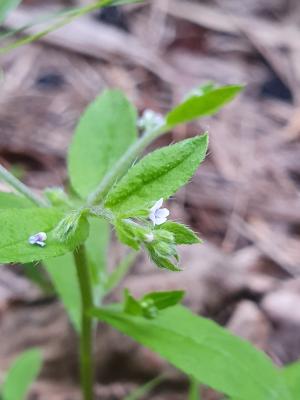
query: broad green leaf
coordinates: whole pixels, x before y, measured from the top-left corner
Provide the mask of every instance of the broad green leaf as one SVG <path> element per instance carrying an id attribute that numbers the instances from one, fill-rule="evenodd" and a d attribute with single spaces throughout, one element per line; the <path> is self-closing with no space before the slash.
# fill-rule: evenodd
<path id="1" fill-rule="evenodd" d="M 20 4 L 21 0 L 1 0 L 0 3 L 0 23 L 2 23 L 8 14 L 8 13 L 14 9 Z"/>
<path id="2" fill-rule="evenodd" d="M 124 400 L 137 400 L 141 399 L 150 392 L 163 381 L 164 377 L 162 376 L 158 376 L 135 390 L 130 394 L 123 399 Z"/>
<path id="3" fill-rule="evenodd" d="M 108 222 L 102 219 L 96 218 L 92 218 L 89 222 L 90 228 L 89 237 L 85 243 L 86 247 L 89 265 L 90 265 L 92 282 L 95 303 L 98 304 L 99 300 L 104 294 L 104 287 L 107 277 L 107 266 L 106 264 L 108 248 L 110 237 L 110 228 Z"/>
<path id="4" fill-rule="evenodd" d="M 191 139 L 187 139 L 175 144 L 157 150 L 148 155 L 135 165 L 128 172 L 108 194 L 105 203 L 106 207 L 110 208 L 117 212 L 127 212 L 131 210 L 144 208 L 148 204 L 162 198 L 167 198 L 173 194 L 190 179 L 205 156 L 208 144 L 208 135 L 206 134 L 201 136 L 197 136 Z"/>
<path id="5" fill-rule="evenodd" d="M 219 391 L 242 400 L 290 400 L 289 394 L 278 369 L 272 363 L 265 354 L 257 350 L 245 341 L 233 335 L 210 320 L 196 316 L 184 307 L 178 305 L 167 309 L 158 314 L 156 319 L 148 319 L 127 314 L 122 311 L 120 305 L 115 305 L 107 308 L 93 310 L 91 314 L 156 352 L 176 367 L 201 382 Z"/>
<path id="6" fill-rule="evenodd" d="M 105 292 L 107 293 L 111 292 L 114 288 L 118 286 L 119 284 L 129 271 L 133 264 L 137 256 L 137 253 L 132 252 L 130 253 L 124 257 L 119 264 L 109 276 L 105 285 Z"/>
<path id="7" fill-rule="evenodd" d="M 41 260 L 62 255 L 71 251 L 86 238 L 88 231 L 88 225 L 86 221 L 82 220 L 72 241 L 64 242 L 59 242 L 52 231 L 63 217 L 63 213 L 57 209 L 49 208 L 28 208 L 26 209 L 8 209 L 0 210 L 0 222 L 1 226 L 0 239 L 0 263 L 6 263 L 21 262 L 23 263 Z M 48 236 L 45 247 L 29 244 L 28 240 L 30 236 L 40 232 L 45 232 Z"/>
<path id="8" fill-rule="evenodd" d="M 289 389 L 293 400 L 299 400 L 300 396 L 300 362 L 296 362 L 282 369 L 282 374 L 287 386 Z"/>
<path id="9" fill-rule="evenodd" d="M 81 299 L 79 286 L 76 269 L 72 253 L 69 253 L 62 256 L 46 260 L 43 262 L 56 291 L 77 331 L 80 331 L 81 308 Z"/>
<path id="10" fill-rule="evenodd" d="M 180 104 L 167 114 L 166 118 L 167 124 L 171 127 L 180 124 L 188 122 L 201 117 L 210 115 L 216 112 L 224 105 L 229 102 L 241 91 L 243 87 L 239 85 L 229 85 L 202 92 L 198 95 L 194 95 L 188 98 Z"/>
<path id="11" fill-rule="evenodd" d="M 178 245 L 183 244 L 192 244 L 201 243 L 201 241 L 193 231 L 185 225 L 170 221 L 166 221 L 162 226 L 162 229 L 166 230 L 174 234 L 176 244 Z"/>
<path id="12" fill-rule="evenodd" d="M 32 202 L 30 201 L 26 198 L 22 196 L 14 194 L 15 193 L 0 192 L 0 209 L 15 208 L 32 208 L 33 206 Z"/>
<path id="13" fill-rule="evenodd" d="M 41 368 L 42 364 L 42 355 L 40 351 L 36 349 L 31 349 L 23 353 L 15 359 L 10 368 L 5 378 L 4 384 L 1 389 L 2 395 L 3 400 L 24 400 L 27 392 L 30 386 L 36 378 Z"/>
<path id="14" fill-rule="evenodd" d="M 106 90 L 88 106 L 81 118 L 77 126 L 74 137 L 69 150 L 68 161 L 68 169 L 72 185 L 76 192 L 83 197 L 86 197 L 91 191 L 95 189 L 105 175 L 131 144 L 135 141 L 137 136 L 136 127 L 136 111 L 132 104 L 128 101 L 120 91 L 116 90 Z"/>

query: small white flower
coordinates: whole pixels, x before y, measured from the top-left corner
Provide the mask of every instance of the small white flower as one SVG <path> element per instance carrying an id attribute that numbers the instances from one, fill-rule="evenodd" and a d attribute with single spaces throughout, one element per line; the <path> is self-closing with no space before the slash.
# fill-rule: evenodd
<path id="1" fill-rule="evenodd" d="M 152 110 L 148 109 L 146 109 L 138 121 L 138 127 L 142 129 L 152 129 L 157 128 L 163 125 L 164 125 L 165 121 L 164 118 L 161 114 L 157 113 Z"/>
<path id="2" fill-rule="evenodd" d="M 47 239 L 47 234 L 44 232 L 40 232 L 36 234 L 29 237 L 28 242 L 33 245 L 37 244 L 38 245 L 42 247 L 43 247 L 47 244 L 45 242 Z"/>
<path id="3" fill-rule="evenodd" d="M 166 208 L 161 208 L 163 203 L 163 198 L 162 198 L 158 200 L 150 210 L 149 217 L 155 227 L 155 225 L 160 225 L 167 221 L 167 217 L 169 216 L 169 210 Z"/>

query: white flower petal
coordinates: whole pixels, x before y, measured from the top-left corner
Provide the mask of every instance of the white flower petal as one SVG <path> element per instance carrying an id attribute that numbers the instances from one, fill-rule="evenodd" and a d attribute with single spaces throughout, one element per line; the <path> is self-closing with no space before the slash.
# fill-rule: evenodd
<path id="1" fill-rule="evenodd" d="M 156 216 L 156 218 L 164 218 L 168 217 L 170 213 L 168 209 L 166 208 L 161 209 L 157 210 L 155 214 Z"/>
<path id="2" fill-rule="evenodd" d="M 157 219 L 156 217 L 155 223 L 156 225 L 160 225 L 166 222 L 167 220 L 167 218 L 163 217 L 158 217 Z"/>
<path id="3" fill-rule="evenodd" d="M 150 210 L 153 212 L 154 212 L 160 208 L 161 208 L 161 207 L 163 203 L 163 198 L 160 199 L 154 204 Z"/>
<path id="4" fill-rule="evenodd" d="M 152 222 L 154 226 L 156 223 L 156 219 L 155 212 L 151 212 L 149 215 L 149 218 Z"/>

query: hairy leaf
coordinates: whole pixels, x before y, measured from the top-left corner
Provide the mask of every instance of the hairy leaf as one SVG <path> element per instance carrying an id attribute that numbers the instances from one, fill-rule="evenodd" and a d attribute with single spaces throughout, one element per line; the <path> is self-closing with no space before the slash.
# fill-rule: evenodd
<path id="1" fill-rule="evenodd" d="M 26 198 L 26 197 L 14 194 L 15 193 L 0 192 L 0 209 L 15 208 L 32 208 L 33 206 L 32 202 Z"/>
<path id="2" fill-rule="evenodd" d="M 239 85 L 229 85 L 204 91 L 199 95 L 195 94 L 188 98 L 176 107 L 166 116 L 167 124 L 171 127 L 180 124 L 188 122 L 201 117 L 210 115 L 216 112 L 224 105 L 229 102 L 241 91 L 243 87 Z"/>
<path id="3" fill-rule="evenodd" d="M 102 309 L 93 309 L 92 314 L 127 335 L 156 352 L 182 371 L 209 386 L 230 396 L 234 396 L 240 400 L 290 400 L 290 396 L 278 370 L 264 354 L 254 348 L 248 343 L 230 333 L 213 322 L 195 315 L 184 307 L 178 305 L 164 310 L 153 320 L 127 314 L 121 310 L 119 304 Z"/>
<path id="4" fill-rule="evenodd" d="M 105 203 L 106 207 L 110 208 L 117 212 L 127 212 L 131 210 L 140 209 L 144 207 L 148 204 L 162 198 L 167 198 L 174 193 L 190 179 L 205 156 L 208 143 L 208 136 L 205 134 L 157 150 L 148 155 L 135 165 L 128 172 L 113 189 L 109 192 Z"/>
<path id="5" fill-rule="evenodd" d="M 64 243 L 58 241 L 53 233 L 54 229 L 63 216 L 62 212 L 56 209 L 50 208 L 28 208 L 26 209 L 8 209 L 0 210 L 0 222 L 1 226 L 0 241 L 0 262 L 4 263 L 19 262 L 23 263 L 41 260 L 62 255 L 71 251 L 86 238 L 88 231 L 88 226 L 86 221 L 82 220 L 72 240 Z M 28 240 L 30 236 L 40 232 L 45 232 L 48 236 L 45 247 L 29 244 Z"/>
<path id="6" fill-rule="evenodd" d="M 4 384 L 1 389 L 2 394 L 1 399 L 6 400 L 24 400 L 27 392 L 30 386 L 33 382 L 37 376 L 41 368 L 42 364 L 42 355 L 40 351 L 36 349 L 32 349 L 24 352 L 15 359 L 10 368 L 5 378 Z"/>
<path id="7" fill-rule="evenodd" d="M 137 138 L 136 125 L 136 111 L 132 104 L 128 101 L 120 91 L 116 90 L 106 90 L 88 106 L 81 118 L 77 126 L 73 140 L 69 150 L 68 161 L 68 169 L 72 185 L 76 192 L 83 197 L 86 197 L 91 191 L 95 189 L 105 175 L 122 155 L 130 145 Z"/>
<path id="8" fill-rule="evenodd" d="M 162 229 L 166 230 L 174 234 L 176 244 L 178 245 L 183 244 L 192 244 L 201 243 L 201 241 L 193 231 L 185 225 L 170 221 L 166 221 L 162 226 Z"/>

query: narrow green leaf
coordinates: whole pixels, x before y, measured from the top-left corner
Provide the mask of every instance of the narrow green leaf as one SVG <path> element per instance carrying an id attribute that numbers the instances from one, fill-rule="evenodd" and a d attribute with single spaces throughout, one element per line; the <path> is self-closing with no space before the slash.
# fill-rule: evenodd
<path id="1" fill-rule="evenodd" d="M 20 4 L 21 0 L 1 0 L 0 3 L 0 23 L 2 23 L 8 14 L 8 13 L 14 9 Z"/>
<path id="2" fill-rule="evenodd" d="M 72 185 L 76 192 L 83 197 L 86 197 L 91 191 L 95 189 L 105 175 L 131 144 L 135 141 L 137 136 L 136 127 L 136 111 L 132 104 L 128 101 L 120 91 L 116 90 L 106 90 L 88 106 L 81 118 L 77 126 L 73 140 L 69 150 L 68 161 L 68 169 Z"/>
<path id="3" fill-rule="evenodd" d="M 162 226 L 162 229 L 166 230 L 174 234 L 176 244 L 178 245 L 183 244 L 192 244 L 201 243 L 201 241 L 193 231 L 185 225 L 170 221 L 166 221 Z"/>
<path id="4" fill-rule="evenodd" d="M 76 269 L 72 253 L 68 253 L 60 257 L 52 258 L 44 261 L 43 263 L 50 277 L 56 291 L 77 331 L 80 331 L 81 309 L 81 301 L 80 292 Z"/>
<path id="5" fill-rule="evenodd" d="M 146 395 L 148 394 L 163 381 L 164 377 L 162 376 L 158 376 L 135 390 L 130 394 L 123 399 L 124 400 L 138 400 L 142 398 Z"/>
<path id="6" fill-rule="evenodd" d="M 63 243 L 58 241 L 54 235 L 53 230 L 56 226 L 63 216 L 62 212 L 56 209 L 50 208 L 30 208 L 26 209 L 8 209 L 0 210 L 0 222 L 1 226 L 0 239 L 0 263 L 22 262 L 23 263 L 42 260 L 48 258 L 62 255 L 71 251 L 79 244 L 84 241 L 88 233 L 88 225 L 86 221 L 82 220 L 72 241 Z M 30 236 L 40 232 L 45 232 L 48 236 L 45 247 L 29 244 L 28 240 Z"/>
<path id="7" fill-rule="evenodd" d="M 176 290 L 172 291 L 168 291 L 152 292 L 147 294 L 143 297 L 141 301 L 144 302 L 151 301 L 154 306 L 158 308 L 156 309 L 162 310 L 166 308 L 171 307 L 177 304 L 183 299 L 185 292 L 181 290 Z"/>
<path id="8" fill-rule="evenodd" d="M 3 400 L 25 400 L 25 397 L 28 390 L 33 381 L 35 380 L 41 368 L 42 364 L 42 355 L 40 351 L 36 349 L 32 349 L 23 353 L 14 361 L 7 374 L 3 385 L 1 389 L 2 393 Z"/>
<path id="9" fill-rule="evenodd" d="M 194 95 L 188 98 L 168 113 L 166 117 L 167 123 L 170 127 L 180 124 L 188 122 L 201 117 L 206 116 L 213 114 L 219 110 L 222 106 L 229 102 L 242 90 L 243 86 L 237 85 L 229 85 L 221 87 L 202 92 L 202 94 L 198 95 Z"/>
<path id="10" fill-rule="evenodd" d="M 144 208 L 148 204 L 162 198 L 167 198 L 174 193 L 190 179 L 205 156 L 208 144 L 208 134 L 187 139 L 175 144 L 157 150 L 148 155 L 130 169 L 129 171 L 120 181 L 108 194 L 105 203 L 106 207 L 110 208 L 117 212 L 127 212 L 131 210 Z"/>
<path id="11" fill-rule="evenodd" d="M 22 196 L 14 194 L 15 193 L 0 192 L 0 209 L 15 208 L 32 208 L 32 202 L 26 198 Z"/>
<path id="12" fill-rule="evenodd" d="M 119 264 L 109 276 L 105 285 L 105 293 L 107 293 L 111 292 L 114 288 L 118 286 L 119 284 L 129 271 L 133 264 L 137 256 L 137 253 L 132 252 L 125 256 Z"/>
<path id="13" fill-rule="evenodd" d="M 293 400 L 299 400 L 300 394 L 300 362 L 298 361 L 282 369 L 282 374 L 287 386 L 289 389 Z"/>
<path id="14" fill-rule="evenodd" d="M 158 314 L 157 318 L 148 319 L 123 313 L 119 305 L 115 305 L 104 309 L 94 309 L 91 314 L 115 328 L 156 352 L 182 371 L 209 386 L 230 396 L 234 396 L 240 400 L 290 400 L 290 397 L 279 371 L 266 356 L 266 355 L 252 347 L 249 343 L 233 335 L 210 320 L 196 316 L 187 309 L 178 305 L 167 309 Z"/>

